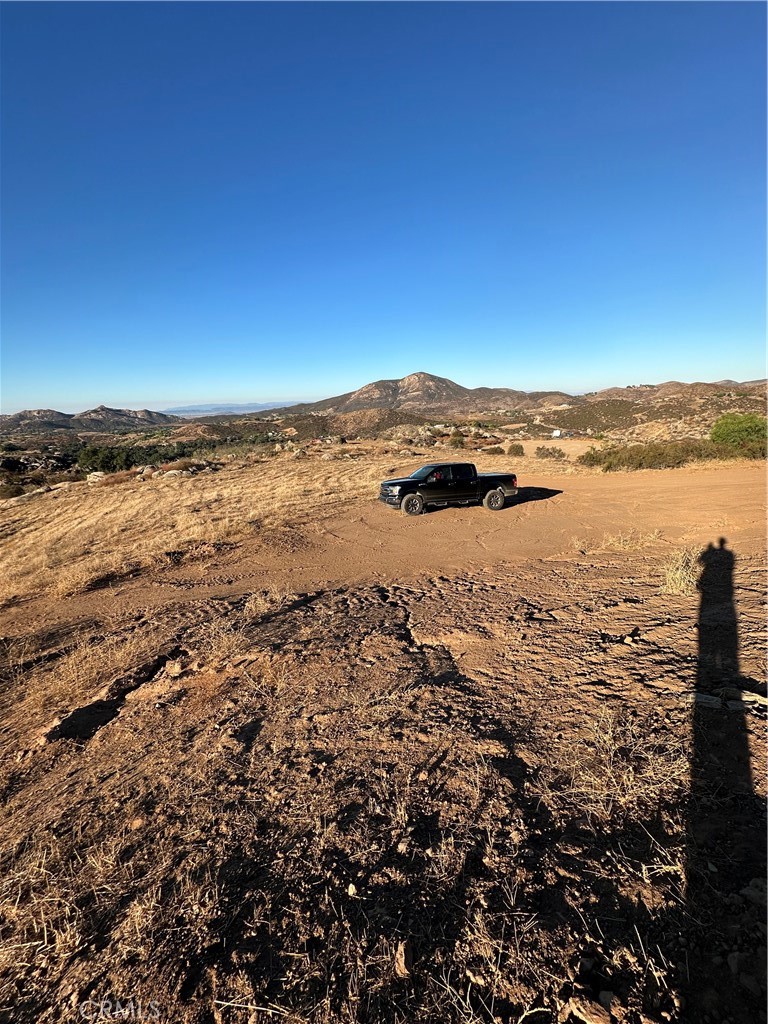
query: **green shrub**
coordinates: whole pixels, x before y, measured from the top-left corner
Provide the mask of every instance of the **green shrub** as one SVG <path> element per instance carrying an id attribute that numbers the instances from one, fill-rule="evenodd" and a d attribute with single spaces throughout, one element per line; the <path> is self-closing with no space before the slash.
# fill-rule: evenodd
<path id="1" fill-rule="evenodd" d="M 558 461 L 562 461 L 568 459 L 565 451 L 558 447 L 553 447 L 541 446 L 536 449 L 536 457 L 542 459 L 549 459 Z"/>
<path id="2" fill-rule="evenodd" d="M 525 455 L 523 445 L 519 443 L 513 443 L 508 446 L 507 451 L 507 455 L 512 456 L 517 456 L 521 457 Z"/>
<path id="3" fill-rule="evenodd" d="M 591 448 L 577 459 L 580 464 L 595 467 L 600 466 L 605 471 L 646 469 L 651 468 L 675 468 L 693 462 L 724 458 L 732 458 L 737 450 L 722 444 L 717 444 L 710 440 L 686 439 L 686 440 L 619 446 L 600 450 Z M 745 449 L 738 449 L 738 454 L 749 454 L 753 457 L 760 457 L 759 452 L 753 455 Z"/>
<path id="4" fill-rule="evenodd" d="M 740 414 L 736 413 L 727 413 L 720 417 L 713 426 L 710 433 L 710 438 L 713 443 L 731 448 L 755 458 L 764 457 L 766 453 L 766 418 L 755 413 Z"/>
<path id="5" fill-rule="evenodd" d="M 463 435 L 458 434 L 451 437 L 448 443 L 451 448 L 458 449 L 462 449 L 465 447 L 465 443 Z"/>
<path id="6" fill-rule="evenodd" d="M 504 451 L 502 447 L 498 446 L 494 446 L 489 448 L 485 449 L 486 454 L 503 455 Z"/>

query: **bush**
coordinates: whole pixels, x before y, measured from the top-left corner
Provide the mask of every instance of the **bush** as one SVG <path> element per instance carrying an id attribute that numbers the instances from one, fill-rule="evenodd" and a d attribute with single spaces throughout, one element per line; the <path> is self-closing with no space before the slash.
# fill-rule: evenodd
<path id="1" fill-rule="evenodd" d="M 601 450 L 591 448 L 577 459 L 580 464 L 594 467 L 601 466 L 605 472 L 625 469 L 674 468 L 693 462 L 724 458 L 733 458 L 734 454 L 748 454 L 747 449 L 736 449 L 707 440 L 689 439 L 680 441 L 656 442 L 626 446 L 618 446 Z M 751 457 L 760 457 L 759 453 L 754 454 L 750 453 Z"/>
<path id="2" fill-rule="evenodd" d="M 735 413 L 727 413 L 720 417 L 713 426 L 710 433 L 710 438 L 713 443 L 726 446 L 755 458 L 764 457 L 766 453 L 766 418 L 754 413 L 741 414 Z"/>
<path id="3" fill-rule="evenodd" d="M 567 457 L 565 451 L 558 447 L 551 447 L 541 446 L 536 449 L 536 457 L 542 459 L 549 459 L 559 461 L 564 461 Z"/>
<path id="4" fill-rule="evenodd" d="M 462 449 L 465 447 L 465 443 L 463 435 L 458 434 L 451 437 L 448 443 L 451 448 L 458 449 Z"/>
<path id="5" fill-rule="evenodd" d="M 496 446 L 485 449 L 486 454 L 499 455 L 503 455 L 504 451 L 502 447 L 498 446 Z"/>
<path id="6" fill-rule="evenodd" d="M 507 455 L 512 456 L 517 456 L 521 457 L 525 455 L 523 445 L 519 443 L 513 443 L 508 446 L 507 451 Z"/>
<path id="7" fill-rule="evenodd" d="M 24 493 L 24 489 L 20 484 L 14 483 L 5 483 L 0 485 L 0 499 L 6 499 L 19 496 Z"/>

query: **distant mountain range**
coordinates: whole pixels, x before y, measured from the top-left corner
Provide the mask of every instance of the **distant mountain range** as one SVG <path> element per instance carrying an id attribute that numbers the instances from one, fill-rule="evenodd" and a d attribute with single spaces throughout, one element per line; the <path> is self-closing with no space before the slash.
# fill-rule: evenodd
<path id="1" fill-rule="evenodd" d="M 171 408 L 163 410 L 164 413 L 191 418 L 232 414 L 241 415 L 275 408 L 275 402 L 269 403 L 231 404 L 205 404 Z M 298 402 L 289 402 L 284 404 L 282 408 L 288 408 L 298 404 Z"/>
<path id="2" fill-rule="evenodd" d="M 385 379 L 370 383 L 356 390 L 313 403 L 297 403 L 274 408 L 265 403 L 239 405 L 209 404 L 160 412 L 113 409 L 103 406 L 74 415 L 46 409 L 0 416 L 0 434 L 44 434 L 63 431 L 86 433 L 125 433 L 166 426 L 190 430 L 192 417 L 199 421 L 201 429 L 206 420 L 246 418 L 264 411 L 286 417 L 313 415 L 327 417 L 378 410 L 398 416 L 424 414 L 433 418 L 498 415 L 566 430 L 642 439 L 658 436 L 703 436 L 716 417 L 726 411 L 765 411 L 765 380 L 742 382 L 728 380 L 713 382 L 644 384 L 610 388 L 582 395 L 571 395 L 563 391 L 526 392 L 508 388 L 466 388 L 448 379 L 420 371 L 399 379 Z"/>
<path id="3" fill-rule="evenodd" d="M 181 417 L 144 409 L 139 410 L 114 409 L 101 405 L 96 408 L 75 414 L 70 414 L 48 409 L 25 410 L 15 414 L 0 416 L 0 433 L 49 433 L 55 431 L 63 431 L 116 433 L 143 430 L 156 426 L 174 426 L 183 422 Z"/>
<path id="4" fill-rule="evenodd" d="M 751 392 L 764 392 L 765 381 L 752 381 L 741 384 L 730 380 L 711 383 L 686 383 L 673 381 L 655 385 L 633 385 L 606 389 L 583 395 L 572 395 L 562 391 L 525 392 L 508 388 L 466 388 L 448 379 L 422 372 L 417 372 L 400 379 L 385 379 L 368 384 L 355 391 L 313 403 L 305 403 L 271 410 L 280 413 L 289 411 L 293 415 L 308 413 L 341 413 L 367 409 L 383 409 L 425 411 L 458 414 L 567 409 L 599 402 L 625 402 L 651 404 L 661 401 L 668 402 L 674 399 L 713 396 L 736 388 Z"/>
<path id="5" fill-rule="evenodd" d="M 563 392 L 538 392 L 528 393 L 507 388 L 485 388 L 468 389 L 448 379 L 423 372 L 417 372 L 400 379 L 385 379 L 368 384 L 357 390 L 313 403 L 302 403 L 291 407 L 292 413 L 325 412 L 341 413 L 366 409 L 397 409 L 463 411 L 490 411 L 497 408 L 512 408 L 567 401 L 571 398 Z"/>

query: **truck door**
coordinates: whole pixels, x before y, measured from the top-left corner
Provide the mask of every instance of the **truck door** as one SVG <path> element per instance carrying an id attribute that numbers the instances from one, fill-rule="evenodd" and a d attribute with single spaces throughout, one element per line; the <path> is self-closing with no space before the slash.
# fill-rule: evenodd
<path id="1" fill-rule="evenodd" d="M 451 467 L 454 480 L 453 493 L 454 500 L 471 500 L 477 497 L 477 481 L 474 467 L 470 464 L 455 464 Z"/>
<path id="2" fill-rule="evenodd" d="M 427 502 L 440 502 L 450 500 L 454 492 L 454 488 L 449 466 L 438 466 L 419 487 Z"/>

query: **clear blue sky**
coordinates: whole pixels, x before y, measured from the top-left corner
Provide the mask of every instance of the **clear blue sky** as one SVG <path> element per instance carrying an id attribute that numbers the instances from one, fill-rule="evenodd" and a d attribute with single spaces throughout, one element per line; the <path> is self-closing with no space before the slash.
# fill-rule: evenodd
<path id="1" fill-rule="evenodd" d="M 573 3 L 191 3 L 7 3 L 2 6 L 2 408 L 51 407 L 72 411 L 97 404 L 161 407 L 182 402 L 324 398 L 380 378 L 427 370 L 465 384 L 579 390 L 665 380 L 747 379 L 764 376 L 766 190 L 765 5 L 760 3 Z"/>

